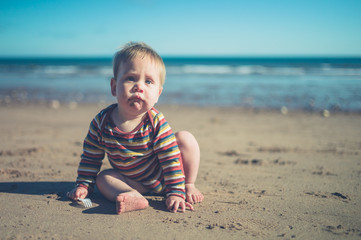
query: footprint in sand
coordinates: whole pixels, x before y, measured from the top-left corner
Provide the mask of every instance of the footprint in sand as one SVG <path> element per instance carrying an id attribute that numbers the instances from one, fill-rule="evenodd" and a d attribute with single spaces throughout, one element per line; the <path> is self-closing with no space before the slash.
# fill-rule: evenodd
<path id="1" fill-rule="evenodd" d="M 305 194 L 321 198 L 330 199 L 334 199 L 349 203 L 348 202 L 352 200 L 349 197 L 349 196 L 342 194 L 338 192 L 329 193 L 325 193 L 305 192 Z"/>
<path id="2" fill-rule="evenodd" d="M 361 231 L 360 229 L 352 228 L 346 228 L 341 225 L 337 225 L 339 226 L 324 226 L 326 227 L 322 229 L 335 235 L 341 236 L 342 235 L 353 236 L 355 235 L 361 237 Z"/>

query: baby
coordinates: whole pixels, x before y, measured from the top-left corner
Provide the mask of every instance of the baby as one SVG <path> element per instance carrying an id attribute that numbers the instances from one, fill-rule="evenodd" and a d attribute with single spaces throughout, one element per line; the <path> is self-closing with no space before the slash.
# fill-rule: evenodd
<path id="1" fill-rule="evenodd" d="M 165 66 L 162 59 L 154 50 L 144 43 L 130 43 L 115 54 L 113 62 L 113 70 L 114 76 L 111 80 L 111 92 L 118 102 L 99 112 L 92 121 L 83 145 L 83 152 L 78 170 L 77 185 L 66 195 L 73 200 L 85 198 L 91 193 L 95 184 L 101 193 L 108 199 L 116 202 L 116 214 L 147 208 L 149 204 L 143 194 L 152 193 L 165 195 L 167 209 L 173 212 L 185 212 L 186 208 L 193 210 L 192 204 L 202 202 L 205 196 L 194 186 L 197 177 L 200 160 L 200 152 L 198 144 L 193 135 L 185 131 L 173 133 L 162 113 L 154 108 L 162 92 L 166 73 Z M 112 168 L 99 173 L 105 153 L 106 153 Z"/>

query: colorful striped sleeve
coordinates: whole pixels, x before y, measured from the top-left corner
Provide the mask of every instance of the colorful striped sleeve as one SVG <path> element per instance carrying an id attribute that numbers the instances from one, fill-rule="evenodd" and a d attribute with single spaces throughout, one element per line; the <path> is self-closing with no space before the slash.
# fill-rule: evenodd
<path id="1" fill-rule="evenodd" d="M 80 185 L 86 188 L 91 192 L 93 189 L 97 175 L 100 170 L 104 156 L 105 156 L 105 152 L 100 140 L 100 123 L 103 119 L 102 112 L 93 119 L 91 123 L 86 137 L 83 144 L 83 153 L 81 156 L 81 160 L 78 169 L 77 185 Z"/>
<path id="2" fill-rule="evenodd" d="M 153 121 L 155 133 L 154 140 L 154 151 L 157 155 L 163 172 L 165 187 L 166 198 L 167 197 L 172 195 L 181 197 L 185 200 L 185 178 L 181 168 L 180 159 L 181 155 L 177 144 L 175 136 L 172 131 L 172 130 L 165 119 L 162 113 L 158 112 Z"/>

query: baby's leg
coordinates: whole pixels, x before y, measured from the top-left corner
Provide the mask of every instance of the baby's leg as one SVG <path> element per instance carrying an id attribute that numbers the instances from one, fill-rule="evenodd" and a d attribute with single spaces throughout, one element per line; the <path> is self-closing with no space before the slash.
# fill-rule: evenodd
<path id="1" fill-rule="evenodd" d="M 96 180 L 96 184 L 99 190 L 108 200 L 116 202 L 116 213 L 119 214 L 125 212 L 143 209 L 149 206 L 148 201 L 141 195 L 148 191 L 143 185 L 126 177 L 122 175 L 114 169 L 105 170 L 98 175 Z"/>
<path id="2" fill-rule="evenodd" d="M 192 134 L 186 131 L 180 131 L 175 134 L 177 141 L 182 157 L 186 184 L 185 186 L 186 194 L 186 198 L 187 202 L 192 203 L 198 203 L 203 201 L 204 197 L 202 193 L 195 187 L 195 183 L 197 176 L 199 168 L 200 160 L 200 151 L 198 143 L 195 138 Z"/>

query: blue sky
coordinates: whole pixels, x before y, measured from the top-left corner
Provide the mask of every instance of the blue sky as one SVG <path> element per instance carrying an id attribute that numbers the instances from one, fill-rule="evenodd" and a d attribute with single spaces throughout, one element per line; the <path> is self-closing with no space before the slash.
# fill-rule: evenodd
<path id="1" fill-rule="evenodd" d="M 178 55 L 221 55 L 244 56 L 305 55 L 346 55 L 361 56 L 361 0 L 296 0 L 292 1 L 254 0 L 245 1 L 241 0 L 206 1 L 188 0 L 175 1 L 169 0 L 119 0 L 115 1 L 69 0 L 52 1 L 28 0 L 0 0 L 0 56 L 111 56 L 118 47 L 129 41 L 143 41 L 149 44 L 163 56 Z"/>

